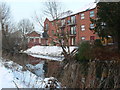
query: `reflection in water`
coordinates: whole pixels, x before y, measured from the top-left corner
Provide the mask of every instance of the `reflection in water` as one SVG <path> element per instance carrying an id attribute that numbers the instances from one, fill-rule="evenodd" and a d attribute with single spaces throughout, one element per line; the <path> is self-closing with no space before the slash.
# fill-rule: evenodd
<path id="1" fill-rule="evenodd" d="M 9 60 L 11 60 L 21 65 L 26 70 L 28 70 L 40 77 L 44 77 L 42 78 L 49 77 L 56 77 L 57 79 L 57 75 L 58 77 L 60 70 L 61 72 L 60 68 L 61 70 L 61 61 L 56 61 L 44 59 L 38 58 L 33 57 L 24 53 L 19 53 L 21 54 L 15 54 L 14 56 L 8 55 L 7 56 L 5 55 L 4 57 Z"/>
<path id="2" fill-rule="evenodd" d="M 35 67 L 37 66 L 39 66 L 39 68 L 42 68 L 42 69 L 38 69 L 38 71 L 34 71 L 34 73 L 37 75 L 40 76 L 40 74 L 36 72 L 41 72 L 44 71 L 44 75 L 45 77 L 56 77 L 59 76 L 59 72 L 61 71 L 61 61 L 46 60 L 47 59 L 35 58 L 35 57 L 29 56 L 29 60 L 31 64 Z M 39 70 L 41 70 L 39 71 Z M 43 70 L 42 70 L 43 69 Z"/>
<path id="3" fill-rule="evenodd" d="M 27 69 L 36 75 L 42 78 L 44 78 L 44 68 L 43 70 L 44 62 L 46 61 L 40 61 L 39 63 L 35 65 L 29 64 L 26 65 Z"/>

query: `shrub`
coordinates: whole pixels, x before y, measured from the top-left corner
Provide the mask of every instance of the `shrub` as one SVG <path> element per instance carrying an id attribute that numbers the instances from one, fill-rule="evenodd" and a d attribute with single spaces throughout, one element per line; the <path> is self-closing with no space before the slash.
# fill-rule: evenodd
<path id="1" fill-rule="evenodd" d="M 79 45 L 78 52 L 76 55 L 76 59 L 81 62 L 87 62 L 90 58 L 91 60 L 91 46 L 89 42 L 83 42 Z"/>
<path id="2" fill-rule="evenodd" d="M 96 45 L 94 46 L 101 47 L 103 46 L 101 40 L 100 39 L 96 39 L 94 44 Z"/>

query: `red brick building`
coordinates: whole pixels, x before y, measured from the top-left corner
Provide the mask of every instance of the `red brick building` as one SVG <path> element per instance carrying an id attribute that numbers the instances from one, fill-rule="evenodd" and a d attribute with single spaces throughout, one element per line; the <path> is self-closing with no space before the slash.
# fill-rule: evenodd
<path id="1" fill-rule="evenodd" d="M 83 41 L 92 41 L 99 38 L 96 33 L 95 35 L 94 32 L 90 30 L 90 28 L 94 28 L 94 24 L 91 23 L 90 18 L 94 18 L 94 19 L 96 18 L 96 14 L 97 10 L 95 6 L 94 8 L 85 10 L 86 11 L 82 11 L 75 14 L 73 14 L 69 16 L 62 18 L 57 21 L 58 24 L 59 22 L 60 29 L 65 31 L 69 31 L 70 36 L 69 40 L 69 44 L 72 45 L 76 45 Z M 51 42 L 53 38 L 55 41 L 56 37 L 55 38 L 54 33 L 58 32 L 57 31 L 55 26 L 56 22 L 56 20 L 50 21 L 50 20 L 46 18 L 45 22 L 44 23 L 44 30 L 47 35 L 48 33 L 48 37 L 49 38 L 45 39 L 47 44 L 49 45 L 53 44 Z"/>
<path id="2" fill-rule="evenodd" d="M 32 32 L 26 35 L 28 40 L 28 46 L 29 48 L 36 45 L 41 45 L 41 34 L 39 32 L 35 31 Z"/>

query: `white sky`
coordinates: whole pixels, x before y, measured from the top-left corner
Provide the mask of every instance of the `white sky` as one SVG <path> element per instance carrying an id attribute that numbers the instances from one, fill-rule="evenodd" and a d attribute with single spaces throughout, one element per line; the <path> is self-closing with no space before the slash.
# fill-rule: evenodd
<path id="1" fill-rule="evenodd" d="M 43 6 L 42 6 L 43 4 L 42 3 L 47 0 L 0 0 L 1 1 L 7 2 L 7 3 L 10 7 L 11 8 L 11 12 L 15 22 L 17 22 L 22 19 L 25 18 L 31 19 L 32 20 L 31 16 L 32 18 L 34 15 L 35 10 L 37 12 L 41 12 Z M 63 6 L 66 11 L 68 10 L 72 10 L 74 12 L 78 11 L 79 13 L 80 8 L 81 8 L 86 5 L 90 3 L 91 2 L 95 2 L 95 0 L 58 0 L 62 2 Z"/>

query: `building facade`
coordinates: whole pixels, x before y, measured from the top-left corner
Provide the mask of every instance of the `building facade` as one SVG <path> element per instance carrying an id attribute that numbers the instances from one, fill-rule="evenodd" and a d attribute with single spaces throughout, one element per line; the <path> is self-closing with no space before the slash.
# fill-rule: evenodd
<path id="1" fill-rule="evenodd" d="M 32 32 L 26 35 L 27 37 L 28 42 L 28 46 L 29 48 L 36 45 L 41 45 L 41 34 L 35 31 Z"/>
<path id="2" fill-rule="evenodd" d="M 82 11 L 72 15 L 62 18 L 56 21 L 57 20 L 50 21 L 50 20 L 46 18 L 45 22 L 44 23 L 44 33 L 48 34 L 48 36 L 46 40 L 45 38 L 47 45 L 53 45 L 52 40 L 55 40 L 56 38 L 57 37 L 53 35 L 56 33 L 57 33 L 56 23 L 57 24 L 59 24 L 59 27 L 62 31 L 67 32 L 68 30 L 69 34 L 69 45 L 74 46 L 74 45 L 78 45 L 80 42 L 85 41 L 94 41 L 95 39 L 99 39 L 98 35 L 97 34 L 93 34 L 95 33 L 90 29 L 93 29 L 94 28 L 94 24 L 91 23 L 90 18 L 95 19 L 96 17 L 97 10 L 96 7 L 95 8 L 84 10 L 86 11 Z M 58 28 L 58 25 L 57 26 Z"/>

